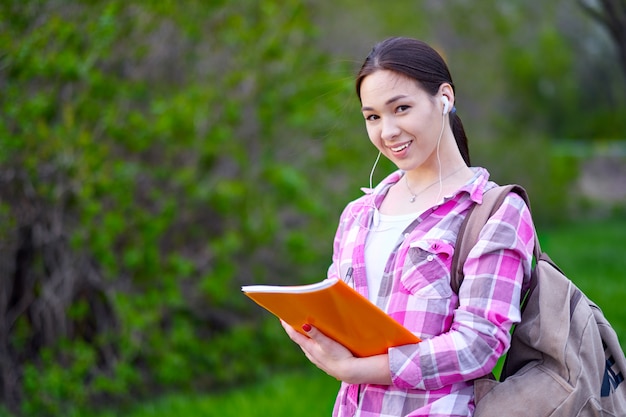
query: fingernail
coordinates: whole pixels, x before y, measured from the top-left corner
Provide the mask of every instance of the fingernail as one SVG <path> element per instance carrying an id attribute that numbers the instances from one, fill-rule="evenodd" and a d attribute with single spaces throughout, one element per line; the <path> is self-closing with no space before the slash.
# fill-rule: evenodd
<path id="1" fill-rule="evenodd" d="M 302 329 L 306 332 L 308 333 L 312 328 L 310 324 L 306 323 L 302 325 Z"/>

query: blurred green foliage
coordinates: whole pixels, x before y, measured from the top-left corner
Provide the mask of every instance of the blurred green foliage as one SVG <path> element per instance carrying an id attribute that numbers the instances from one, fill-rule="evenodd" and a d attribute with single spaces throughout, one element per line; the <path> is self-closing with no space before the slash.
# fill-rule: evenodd
<path id="1" fill-rule="evenodd" d="M 474 143 L 475 164 L 488 166 L 497 182 L 520 181 L 531 190 L 537 221 L 560 221 L 571 183 L 577 174 L 577 160 L 569 156 L 551 156 L 551 138 L 618 138 L 625 128 L 624 99 L 604 106 L 601 87 L 591 93 L 579 87 L 583 82 L 571 41 L 549 22 L 559 11 L 551 6 L 539 13 L 536 4 L 481 2 L 479 7 L 458 0 L 448 8 L 404 1 L 389 9 L 389 20 L 378 19 L 379 10 L 350 1 L 330 6 L 292 0 L 191 1 L 79 1 L 7 0 L 0 3 L 0 264 L 10 272 L 2 283 L 6 317 L 0 352 L 16 369 L 2 369 L 4 403 L 26 415 L 58 415 L 88 404 L 126 402 L 166 389 L 213 390 L 268 374 L 275 367 L 304 363 L 300 353 L 285 339 L 282 328 L 239 293 L 240 284 L 312 282 L 324 278 L 339 210 L 365 186 L 375 155 L 366 138 L 351 78 L 373 41 L 393 33 L 435 39 L 437 18 L 450 29 L 438 37 L 457 41 L 437 43 L 450 62 L 459 97 L 458 110 Z M 478 65 L 471 53 L 481 41 L 493 55 L 488 65 Z M 51 315 L 62 324 L 52 335 L 36 319 L 38 314 Z M 28 267 L 28 286 L 19 285 L 19 270 Z M 539 29 L 526 27 L 527 20 L 541 17 Z M 393 168 L 383 161 L 374 180 Z M 32 300 L 43 299 L 42 310 L 32 308 Z M 20 384 L 9 388 L 7 372 Z M 59 275 L 72 284 L 55 284 Z M 488 44 L 494 34 L 503 40 Z M 510 48 L 510 39 L 524 43 Z M 110 317 L 101 324 L 103 311 Z"/>
<path id="2" fill-rule="evenodd" d="M 17 2 L 3 2 L 2 113 L 0 143 L 3 173 L 11 176 L 15 194 L 25 194 L 43 215 L 53 207 L 58 208 L 71 251 L 83 254 L 99 267 L 118 324 L 112 332 L 87 341 L 77 332 L 58 335 L 50 346 L 33 345 L 39 329 L 24 315 L 10 333 L 10 350 L 26 345 L 36 346 L 21 365 L 22 411 L 25 415 L 59 415 L 64 405 L 146 394 L 161 387 L 212 387 L 256 377 L 279 356 L 287 363 L 300 359 L 289 345 L 275 342 L 279 329 L 246 324 L 246 311 L 259 314 L 239 293 L 239 284 L 279 279 L 285 282 L 309 277 L 318 280 L 327 263 L 328 239 L 337 208 L 327 203 L 324 192 L 306 172 L 327 165 L 325 143 L 318 139 L 333 116 L 329 89 L 343 93 L 347 85 L 327 71 L 334 65 L 310 44 L 315 31 L 301 2 L 243 1 L 229 7 L 218 3 L 189 2 L 184 9 L 171 2 Z M 74 324 L 94 312 L 72 293 L 63 319 Z M 5 193 L 3 217 L 18 228 L 29 221 Z M 112 358 L 102 358 L 105 345 L 114 345 Z"/>

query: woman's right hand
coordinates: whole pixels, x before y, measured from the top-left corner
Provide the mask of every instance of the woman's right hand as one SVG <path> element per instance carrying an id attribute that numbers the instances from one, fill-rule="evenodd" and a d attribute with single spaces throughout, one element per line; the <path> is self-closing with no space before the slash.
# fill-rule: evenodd
<path id="1" fill-rule="evenodd" d="M 325 335 L 313 326 L 305 323 L 302 327 L 308 336 L 303 335 L 281 319 L 281 323 L 291 340 L 298 344 L 308 359 L 320 369 L 336 379 L 347 383 L 356 384 L 364 383 L 390 385 L 391 379 L 387 354 L 363 358 L 356 357 L 344 346 Z"/>

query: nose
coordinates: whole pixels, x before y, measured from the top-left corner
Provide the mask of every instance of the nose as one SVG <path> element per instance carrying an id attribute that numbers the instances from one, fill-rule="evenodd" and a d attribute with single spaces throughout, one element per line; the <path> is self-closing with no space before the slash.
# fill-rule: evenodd
<path id="1" fill-rule="evenodd" d="M 400 132 L 400 128 L 399 127 L 393 118 L 387 117 L 382 119 L 382 123 L 381 138 L 385 141 L 390 141 L 394 139 L 399 136 Z"/>

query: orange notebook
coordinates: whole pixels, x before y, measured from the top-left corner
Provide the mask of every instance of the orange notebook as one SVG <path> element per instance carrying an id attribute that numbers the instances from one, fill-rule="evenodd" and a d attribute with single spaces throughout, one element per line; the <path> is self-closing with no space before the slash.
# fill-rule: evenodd
<path id="1" fill-rule="evenodd" d="M 355 356 L 364 357 L 385 353 L 389 347 L 418 343 L 420 339 L 340 279 L 328 279 L 315 284 L 296 286 L 278 286 L 256 285 L 242 287 L 242 291 L 255 302 L 286 322 L 299 332 L 305 334 L 300 327 L 306 323 L 313 325 L 325 334 L 348 348 Z"/>

